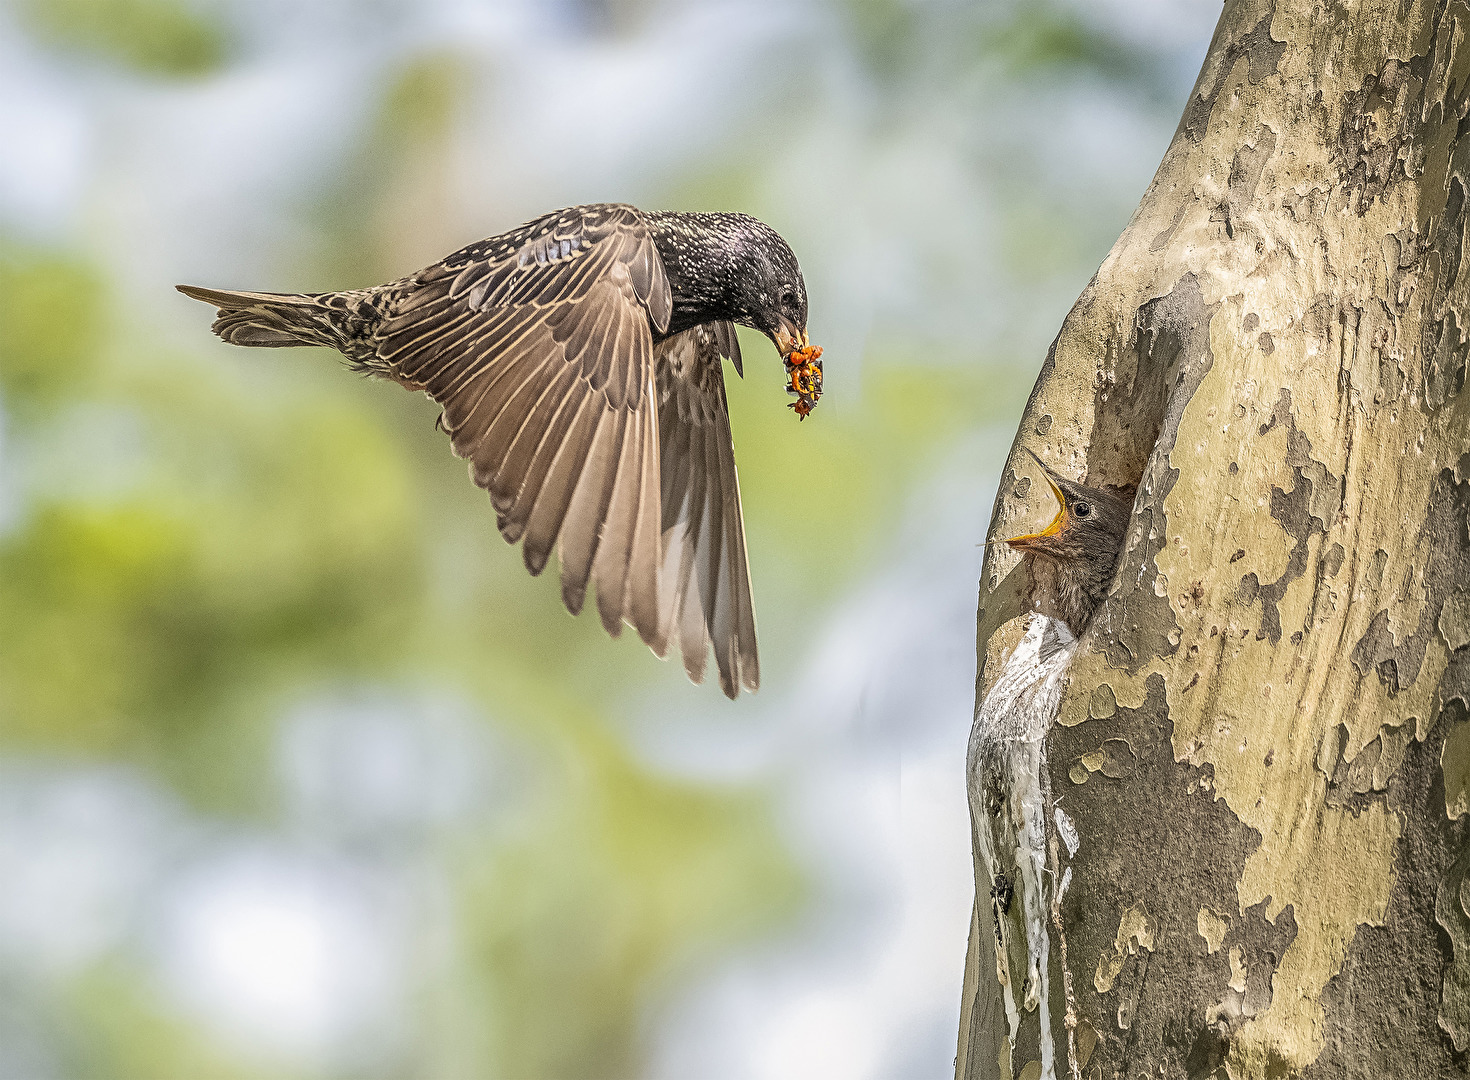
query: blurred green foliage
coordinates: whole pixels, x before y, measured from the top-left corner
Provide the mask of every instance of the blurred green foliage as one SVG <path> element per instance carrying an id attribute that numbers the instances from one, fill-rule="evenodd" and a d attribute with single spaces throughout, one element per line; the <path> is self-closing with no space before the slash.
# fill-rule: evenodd
<path id="1" fill-rule="evenodd" d="M 1125 42 L 1086 19 L 1082 7 L 1043 0 L 1002 9 L 1004 13 L 976 39 L 981 55 L 996 59 L 1017 74 L 1049 71 L 1075 77 L 1091 73 L 1116 83 L 1137 85 L 1157 76 L 1157 60 L 1134 44 Z"/>
<path id="2" fill-rule="evenodd" d="M 107 294 L 101 275 L 81 261 L 55 254 L 0 245 L 0 359 L 0 385 L 10 417 L 27 420 L 79 391 L 94 372 L 96 357 L 101 348 Z"/>
<path id="3" fill-rule="evenodd" d="M 207 309 L 170 296 L 194 330 L 188 352 L 159 346 L 157 327 L 114 302 L 107 265 L 93 252 L 23 247 L 0 236 L 0 394 L 8 474 L 19 503 L 0 526 L 0 751 L 48 760 L 124 764 L 161 785 L 199 820 L 268 831 L 287 827 L 277 751 L 292 707 L 340 687 L 387 698 L 428 686 L 470 703 L 480 721 L 529 765 L 522 792 L 493 827 L 455 822 L 431 833 L 419 855 L 449 882 L 452 958 L 411 967 L 403 1057 L 384 1072 L 418 1076 L 625 1077 L 641 1072 L 647 1018 L 696 966 L 789 922 L 810 891 L 782 841 L 771 792 L 758 785 L 696 784 L 672 779 L 638 759 L 619 733 L 629 714 L 657 691 L 676 703 L 701 697 L 690 724 L 729 709 L 713 686 L 687 690 L 679 663 L 660 664 L 629 634 L 609 642 L 595 616 L 572 620 L 561 609 L 555 571 L 533 580 L 495 532 L 493 511 L 433 427 L 434 407 L 391 386 L 352 378 L 323 350 L 232 350 L 209 338 Z M 918 355 L 906 343 L 878 342 L 863 359 L 826 356 L 829 394 L 809 423 L 787 410 L 780 365 L 765 338 L 742 332 L 747 379 L 727 375 L 769 698 L 794 680 L 827 608 L 902 532 L 914 498 L 964 433 L 1019 410 L 1035 366 L 976 365 L 973 341 Z M 463 55 L 421 54 L 386 82 L 358 143 L 308 210 L 321 250 L 291 271 L 305 288 L 351 287 L 393 277 L 445 252 L 453 139 L 476 73 Z M 157 987 L 144 927 L 119 948 L 37 998 L 67 1075 L 104 1078 L 319 1076 L 312 1067 L 241 1056 Z M 198 76 L 221 68 L 229 41 L 209 8 L 171 0 L 28 0 L 18 9 L 37 40 L 156 76 Z M 992 47 L 971 20 L 946 38 L 965 64 L 989 46 L 1023 69 L 1054 63 L 1116 71 L 1128 66 L 1058 7 L 1018 4 Z M 871 1 L 849 5 L 873 65 L 923 73 L 924 5 Z M 679 206 L 758 206 L 755 166 L 736 156 L 667 185 Z M 1074 257 L 1043 208 L 1006 240 L 1018 261 Z"/>
<path id="4" fill-rule="evenodd" d="M 802 886 L 785 853 L 773 845 L 763 793 L 725 791 L 644 776 L 609 743 L 598 756 L 585 754 L 579 782 L 561 793 L 559 810 L 536 833 L 468 872 L 462 895 L 472 958 L 497 977 L 493 1020 L 500 1076 L 546 1077 L 640 1075 L 640 1022 L 661 985 L 708 957 L 782 921 L 796 909 Z M 548 851 L 559 856 L 548 866 Z"/>
<path id="5" fill-rule="evenodd" d="M 436 1010 L 446 992 L 473 1004 L 467 1026 L 453 1025 L 415 1053 L 462 1076 L 637 1076 L 642 1016 L 669 981 L 704 957 L 776 925 L 797 909 L 804 885 L 776 837 L 765 792 L 671 781 L 634 762 L 608 723 L 619 691 L 683 678 L 676 664 L 658 664 L 636 640 L 608 641 L 593 618 L 571 619 L 560 610 L 553 575 L 533 581 L 494 532 L 492 511 L 429 423 L 434 411 L 390 386 L 353 379 L 321 350 L 237 354 L 198 335 L 209 358 L 155 351 L 111 307 L 86 261 L 57 257 L 21 271 L 58 284 L 26 288 L 21 325 L 63 361 L 53 370 L 22 346 L 5 371 L 90 372 L 88 379 L 6 381 L 6 409 L 48 407 L 18 439 L 22 445 L 77 423 L 83 400 L 128 414 L 142 435 L 127 483 L 97 491 L 69 484 L 31 493 L 18 522 L 0 536 L 0 745 L 15 751 L 130 761 L 154 773 L 202 813 L 269 822 L 276 813 L 271 748 L 282 715 L 301 697 L 333 684 L 446 685 L 467 696 L 532 755 L 537 798 L 513 839 L 468 836 L 448 848 L 464 957 L 453 988 L 425 987 L 425 1009 Z M 770 680 L 784 677 L 825 601 L 870 560 L 913 481 L 961 429 L 1020 401 L 1024 379 L 1002 393 L 974 369 L 925 361 L 868 365 L 862 395 L 829 398 L 812 422 L 798 423 L 788 408 L 770 345 L 754 334 L 745 340 L 748 380 L 729 387 L 757 587 Z M 129 978 L 126 957 L 85 975 L 68 1010 L 78 1075 L 129 1077 L 251 1075 L 195 1027 L 135 994 L 109 999 Z"/>
<path id="6" fill-rule="evenodd" d="M 306 269 L 327 287 L 354 287 L 395 278 L 447 253 L 446 245 L 458 246 L 466 240 L 443 235 L 443 221 L 452 196 L 447 166 L 454 159 L 455 122 L 467 94 L 475 87 L 468 58 L 452 52 L 433 52 L 414 57 L 381 90 L 373 116 L 351 154 L 334 173 L 330 189 L 304 212 L 318 226 L 327 242 Z"/>
<path id="7" fill-rule="evenodd" d="M 117 491 L 36 491 L 0 542 L 0 743 L 9 751 L 131 761 L 154 772 L 202 812 L 268 822 L 274 814 L 271 746 L 280 717 L 300 696 L 339 682 L 387 686 L 439 681 L 477 701 L 533 754 L 539 798 L 513 842 L 474 836 L 449 849 L 466 960 L 456 993 L 484 1003 L 472 1026 L 494 1034 L 454 1075 L 629 1076 L 637 1073 L 639 1022 L 649 996 L 697 956 L 759 932 L 792 911 L 801 882 L 774 836 L 764 795 L 669 781 L 634 763 L 608 726 L 606 685 L 682 677 L 637 647 L 616 664 L 594 619 L 570 620 L 493 533 L 493 514 L 419 412 L 399 413 L 395 388 L 352 380 L 319 351 L 294 351 L 278 388 L 249 373 L 259 354 L 244 355 L 237 368 L 184 356 L 142 355 L 126 320 L 97 314 L 74 365 L 94 372 L 85 396 L 131 414 L 145 437 L 130 482 Z M 250 1076 L 193 1026 L 123 987 L 140 977 L 123 957 L 85 974 L 66 1005 L 68 1058 L 81 1076 Z M 470 605 L 434 588 L 433 500 L 450 499 L 468 521 L 474 555 L 499 571 L 472 584 Z M 24 321 L 36 328 L 68 326 L 77 301 L 70 289 L 28 290 Z M 48 391 L 53 426 L 76 422 L 75 409 L 59 389 Z M 586 651 L 589 675 L 569 683 L 556 680 L 569 655 Z M 475 1034 L 457 1030 L 424 1056 L 435 1061 Z M 65 281 L 92 282 L 96 276 L 71 264 Z M 527 586 L 508 598 L 494 587 L 496 579 Z M 426 466 L 447 482 L 425 484 L 417 469 Z M 7 391 L 7 408 L 30 399 Z"/>
<path id="8" fill-rule="evenodd" d="M 201 76 L 217 69 L 224 60 L 226 39 L 222 28 L 206 17 L 205 8 L 182 0 L 24 0 L 18 9 L 37 38 L 49 44 L 85 55 L 104 58 L 146 74 L 171 77 Z"/>
<path id="9" fill-rule="evenodd" d="M 1071 79 L 1091 77 L 1151 94 L 1160 88 L 1162 76 L 1160 57 L 1120 37 L 1086 14 L 1086 6 L 1059 0 L 1029 0 L 1019 3 L 930 4 L 911 0 L 848 0 L 847 9 L 852 35 L 874 74 L 883 79 L 911 78 L 916 69 L 964 81 L 977 64 L 991 64 L 992 74 L 1011 80 L 1050 76 Z M 935 8 L 943 9 L 946 18 L 933 18 Z"/>
<path id="10" fill-rule="evenodd" d="M 122 1077 L 155 1080 L 296 1080 L 304 1074 L 247 1057 L 210 1039 L 162 995 L 153 992 L 144 971 L 118 957 L 95 966 L 70 986 L 60 1006 L 66 1021 L 60 1034 L 62 1075 L 79 1080 L 117 1080 Z"/>

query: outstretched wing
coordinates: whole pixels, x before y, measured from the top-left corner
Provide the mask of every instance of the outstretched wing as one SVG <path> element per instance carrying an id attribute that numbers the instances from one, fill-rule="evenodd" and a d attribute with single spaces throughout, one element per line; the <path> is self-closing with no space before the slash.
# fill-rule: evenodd
<path id="1" fill-rule="evenodd" d="M 713 647 L 723 693 L 734 699 L 742 687 L 753 692 L 759 686 L 759 663 L 743 521 L 722 367 L 726 357 L 740 370 L 740 354 L 733 324 L 719 322 L 701 325 L 665 340 L 655 348 L 661 464 L 662 552 L 660 633 L 667 639 L 677 637 L 689 677 L 697 683 L 703 680 L 709 647 Z"/>
<path id="2" fill-rule="evenodd" d="M 581 611 L 589 581 L 595 584 L 602 623 L 616 637 L 625 619 L 660 656 L 667 650 L 661 627 L 658 577 L 660 476 L 652 330 L 667 326 L 673 304 L 664 269 L 641 213 L 629 206 L 596 204 L 551 213 L 513 232 L 468 247 L 401 283 L 378 331 L 375 368 L 428 395 L 444 407 L 440 419 L 457 455 L 469 459 L 473 481 L 489 492 L 505 540 L 522 543 L 525 564 L 533 575 L 542 572 L 555 545 L 561 559 L 563 603 L 575 614 Z"/>

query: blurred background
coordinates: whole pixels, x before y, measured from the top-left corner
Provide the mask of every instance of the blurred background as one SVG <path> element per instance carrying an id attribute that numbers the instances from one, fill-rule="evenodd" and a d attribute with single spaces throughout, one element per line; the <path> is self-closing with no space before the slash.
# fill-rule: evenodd
<path id="1" fill-rule="evenodd" d="M 1171 137 L 1220 9 L 1214 0 L 995 0 L 981 5 L 865 0 L 746 5 L 664 2 L 10 0 L 0 5 L 0 1070 L 4 1078 L 929 1078 L 951 1073 L 972 885 L 962 766 L 972 704 L 975 582 L 997 474 L 1049 339 L 1130 214 Z M 809 422 L 797 424 L 770 344 L 745 337 L 746 379 L 728 378 L 762 645 L 763 690 L 732 704 L 639 645 L 562 611 L 554 573 L 530 580 L 420 397 L 351 376 L 324 350 L 232 350 L 208 334 L 213 311 L 172 291 L 175 283 L 311 292 L 379 283 L 552 207 L 613 199 L 651 208 L 742 209 L 776 226 L 802 259 L 829 392 Z"/>

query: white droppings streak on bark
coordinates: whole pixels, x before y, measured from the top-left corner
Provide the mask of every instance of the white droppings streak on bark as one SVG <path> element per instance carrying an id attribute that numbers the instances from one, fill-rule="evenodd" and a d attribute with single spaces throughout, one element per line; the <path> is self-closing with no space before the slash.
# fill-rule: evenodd
<path id="1" fill-rule="evenodd" d="M 1047 860 L 1044 737 L 1056 716 L 1066 669 L 1077 642 L 1064 623 L 1036 614 L 993 687 L 978 708 L 968 754 L 969 792 L 980 854 L 1000 897 L 991 904 L 997 939 L 997 960 L 1013 1057 L 1025 1013 L 1038 1012 L 1041 1077 L 1056 1077 L 1050 1008 L 1048 924 L 1051 900 Z M 1014 976 L 1007 969 L 1011 962 L 1010 935 L 1018 931 L 1024 935 L 1024 994 L 1018 1004 Z M 1062 830 L 1070 849 L 1075 844 L 1075 829 Z M 1018 900 L 1020 919 L 1010 913 Z"/>

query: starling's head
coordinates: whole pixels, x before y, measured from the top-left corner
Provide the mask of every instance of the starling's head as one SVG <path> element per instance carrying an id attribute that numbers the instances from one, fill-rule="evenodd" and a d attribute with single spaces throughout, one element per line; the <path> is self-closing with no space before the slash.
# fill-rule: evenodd
<path id="1" fill-rule="evenodd" d="M 1090 576 L 1110 576 L 1124 537 L 1132 509 L 1134 491 L 1126 488 L 1095 488 L 1064 479 L 1049 468 L 1033 453 L 1060 507 L 1052 522 L 1040 532 L 1014 537 L 1005 541 L 1010 547 L 1023 553 L 1045 555 L 1066 562 L 1083 562 L 1096 572 Z"/>
<path id="2" fill-rule="evenodd" d="M 781 236 L 763 222 L 740 214 L 742 220 L 735 243 L 738 247 L 736 264 L 739 268 L 734 285 L 733 305 L 738 314 L 736 320 L 766 334 L 775 344 L 783 358 L 809 343 L 807 331 L 808 300 L 803 278 L 794 253 Z"/>
<path id="3" fill-rule="evenodd" d="M 792 249 L 777 232 L 759 220 L 742 213 L 705 213 L 655 210 L 646 214 L 671 287 L 674 314 L 664 332 L 667 336 L 707 322 L 727 320 L 756 329 L 772 339 L 784 360 L 796 349 L 809 345 L 806 331 L 808 299 L 802 274 Z"/>

